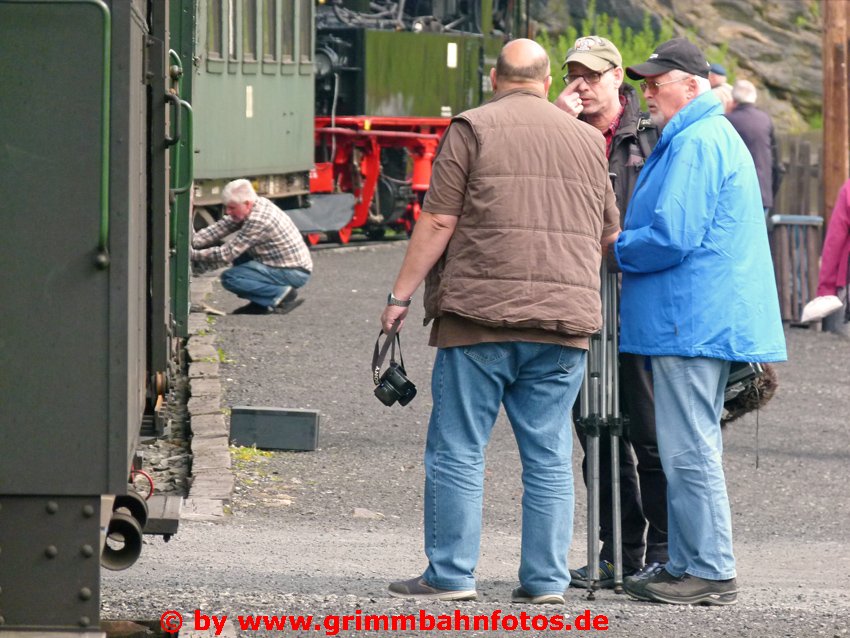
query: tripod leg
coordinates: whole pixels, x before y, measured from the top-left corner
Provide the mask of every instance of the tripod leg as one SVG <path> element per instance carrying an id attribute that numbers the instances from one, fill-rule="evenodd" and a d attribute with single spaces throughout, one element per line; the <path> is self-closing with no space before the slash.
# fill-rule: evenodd
<path id="1" fill-rule="evenodd" d="M 612 498 L 612 525 L 614 564 L 614 593 L 623 593 L 622 529 L 620 465 L 619 451 L 619 439 L 622 432 L 623 420 L 620 401 L 619 371 L 618 280 L 617 273 L 610 273 L 608 277 L 608 312 L 607 321 L 610 336 L 608 340 L 611 364 L 610 391 L 611 406 L 610 431 Z"/>
<path id="2" fill-rule="evenodd" d="M 587 519 L 587 556 L 588 600 L 594 600 L 594 591 L 598 588 L 599 574 L 599 558 L 600 554 L 599 537 L 599 509 L 600 505 L 599 492 L 599 435 L 587 435 L 586 455 L 587 459 L 587 481 L 588 499 L 587 506 L 588 510 Z"/>

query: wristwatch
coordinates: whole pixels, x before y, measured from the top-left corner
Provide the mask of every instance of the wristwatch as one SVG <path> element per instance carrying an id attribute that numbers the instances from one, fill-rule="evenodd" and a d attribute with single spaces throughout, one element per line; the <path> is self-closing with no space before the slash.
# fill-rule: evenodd
<path id="1" fill-rule="evenodd" d="M 388 295 L 387 305 L 403 307 L 407 307 L 411 305 L 412 298 L 405 300 L 396 298 L 391 291 Z"/>

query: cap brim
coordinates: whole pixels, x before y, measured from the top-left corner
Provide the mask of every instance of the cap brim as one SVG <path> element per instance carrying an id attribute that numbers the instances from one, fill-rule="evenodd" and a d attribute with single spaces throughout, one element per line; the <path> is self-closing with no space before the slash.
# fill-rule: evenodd
<path id="1" fill-rule="evenodd" d="M 564 66 L 569 63 L 573 62 L 581 64 L 593 71 L 598 72 L 604 71 L 610 68 L 614 63 L 586 52 L 576 52 L 566 58 Z"/>
<path id="2" fill-rule="evenodd" d="M 667 65 L 663 65 L 653 61 L 649 61 L 642 64 L 631 66 L 626 68 L 626 73 L 629 78 L 633 80 L 637 80 L 649 77 L 660 75 L 669 71 L 674 70 L 675 67 Z"/>

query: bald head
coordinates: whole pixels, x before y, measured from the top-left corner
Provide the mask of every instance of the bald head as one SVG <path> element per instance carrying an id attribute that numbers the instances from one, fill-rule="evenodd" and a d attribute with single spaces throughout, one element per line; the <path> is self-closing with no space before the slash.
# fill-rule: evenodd
<path id="1" fill-rule="evenodd" d="M 494 72 L 494 85 L 498 83 L 498 89 L 504 90 L 521 86 L 543 89 L 543 85 L 548 83 L 550 72 L 550 64 L 548 54 L 540 45 L 532 40 L 523 38 L 510 41 L 501 50 Z"/>

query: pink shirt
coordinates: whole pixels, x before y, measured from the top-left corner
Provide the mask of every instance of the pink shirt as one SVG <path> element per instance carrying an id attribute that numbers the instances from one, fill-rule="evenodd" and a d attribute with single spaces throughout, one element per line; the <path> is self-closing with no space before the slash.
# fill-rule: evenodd
<path id="1" fill-rule="evenodd" d="M 823 246 L 817 296 L 835 295 L 838 289 L 845 287 L 848 282 L 848 260 L 850 256 L 850 180 L 846 180 L 840 190 L 828 226 Z"/>

